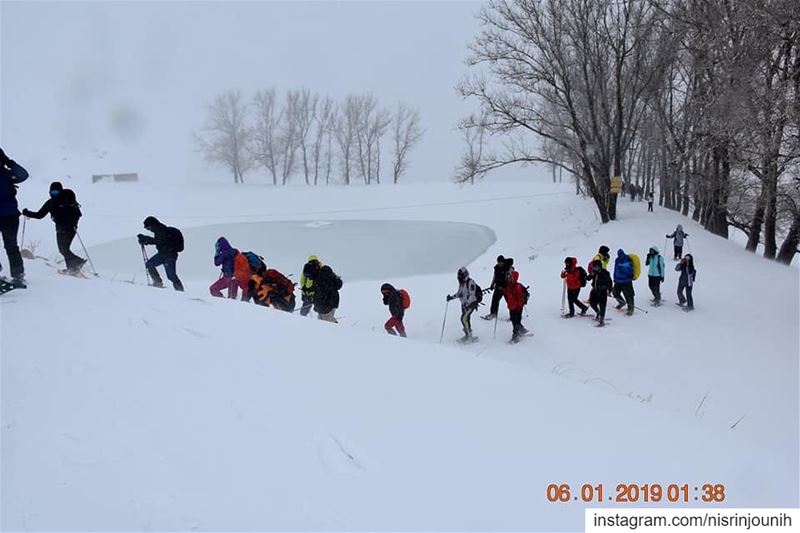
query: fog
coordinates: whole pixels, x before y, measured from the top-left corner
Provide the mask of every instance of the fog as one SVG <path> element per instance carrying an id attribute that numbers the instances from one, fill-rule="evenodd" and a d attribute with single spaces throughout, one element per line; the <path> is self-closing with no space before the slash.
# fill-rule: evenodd
<path id="1" fill-rule="evenodd" d="M 425 137 L 412 153 L 406 181 L 438 181 L 451 179 L 461 148 L 456 122 L 476 105 L 459 97 L 454 87 L 466 73 L 467 44 L 479 29 L 474 16 L 481 4 L 477 2 L 0 2 L 1 51 L 0 142 L 9 155 L 28 167 L 34 179 L 70 178 L 86 182 L 92 173 L 137 172 L 146 181 L 231 181 L 226 168 L 210 167 L 196 151 L 191 134 L 204 124 L 206 102 L 223 90 L 239 87 L 248 98 L 258 89 L 274 87 L 280 92 L 302 86 L 338 99 L 350 93 L 374 93 L 385 107 L 393 108 L 400 100 L 420 110 Z M 267 181 L 266 172 L 262 169 L 248 173 L 247 181 Z"/>

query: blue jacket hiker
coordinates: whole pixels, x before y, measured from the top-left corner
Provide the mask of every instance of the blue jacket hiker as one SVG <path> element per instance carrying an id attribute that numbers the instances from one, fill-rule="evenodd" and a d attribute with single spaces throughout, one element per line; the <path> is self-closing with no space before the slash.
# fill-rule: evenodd
<path id="1" fill-rule="evenodd" d="M 614 269 L 614 273 L 613 277 L 614 281 L 613 295 L 618 302 L 616 309 L 620 310 L 627 305 L 627 315 L 632 315 L 635 308 L 633 282 L 634 267 L 631 259 L 622 249 L 618 249 Z"/>

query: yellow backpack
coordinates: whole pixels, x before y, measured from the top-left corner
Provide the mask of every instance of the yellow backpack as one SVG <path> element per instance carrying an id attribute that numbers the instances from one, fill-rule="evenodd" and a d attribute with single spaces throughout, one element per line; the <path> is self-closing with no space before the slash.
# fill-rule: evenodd
<path id="1" fill-rule="evenodd" d="M 633 265 L 633 275 L 632 279 L 637 280 L 641 272 L 641 262 L 638 255 L 634 254 L 628 254 L 630 258 Z"/>

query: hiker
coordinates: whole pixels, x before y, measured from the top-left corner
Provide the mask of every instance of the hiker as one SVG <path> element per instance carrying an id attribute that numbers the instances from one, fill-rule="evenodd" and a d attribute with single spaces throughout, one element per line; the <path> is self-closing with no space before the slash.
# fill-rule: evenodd
<path id="1" fill-rule="evenodd" d="M 326 265 L 321 267 L 314 281 L 314 309 L 318 314 L 318 319 L 330 322 L 338 323 L 334 315 L 339 305 L 340 301 L 339 291 L 342 287 L 343 283 L 340 277 L 332 270 L 330 266 Z"/>
<path id="2" fill-rule="evenodd" d="M 300 278 L 301 298 L 302 303 L 300 311 L 300 316 L 307 316 L 313 307 L 314 301 L 314 281 L 322 266 L 321 262 L 316 255 L 310 255 L 304 267 Z"/>
<path id="3" fill-rule="evenodd" d="M 679 300 L 678 305 L 684 307 L 684 311 L 694 311 L 692 291 L 696 276 L 696 270 L 693 261 L 693 256 L 687 253 L 675 267 L 675 271 L 680 272 L 677 295 Z M 687 295 L 684 298 L 684 289 Z"/>
<path id="4" fill-rule="evenodd" d="M 15 288 L 26 288 L 24 277 L 24 264 L 17 240 L 20 214 L 16 197 L 17 185 L 26 180 L 29 176 L 28 172 L 21 166 L 9 158 L 0 148 L 0 231 L 8 259 L 11 281 Z"/>
<path id="5" fill-rule="evenodd" d="M 512 325 L 512 335 L 511 342 L 514 343 L 518 342 L 522 336 L 529 332 L 521 323 L 523 308 L 528 303 L 529 294 L 528 290 L 519 281 L 519 273 L 513 270 L 508 273 L 508 278 L 504 294 L 507 304 Z"/>
<path id="6" fill-rule="evenodd" d="M 661 306 L 660 284 L 664 282 L 665 269 L 663 256 L 660 255 L 660 251 L 655 244 L 649 250 L 645 264 L 649 265 L 648 272 L 648 281 L 649 287 L 653 295 L 654 299 L 652 300 L 653 306 Z"/>
<path id="7" fill-rule="evenodd" d="M 238 286 L 242 291 L 241 301 L 247 302 L 250 301 L 251 295 L 249 288 L 249 283 L 252 276 L 262 269 L 266 269 L 266 265 L 264 264 L 263 257 L 251 251 L 243 252 L 239 251 L 235 256 L 234 263 L 234 277 Z"/>
<path id="8" fill-rule="evenodd" d="M 221 277 L 209 287 L 211 295 L 215 297 L 223 297 L 222 290 L 227 288 L 227 298 L 234 299 L 237 297 L 239 285 L 234 273 L 235 269 L 235 261 L 239 251 L 232 247 L 229 242 L 225 237 L 219 237 L 215 244 L 214 266 L 221 266 Z"/>
<path id="9" fill-rule="evenodd" d="M 648 208 L 648 212 L 653 212 L 654 195 L 652 191 L 649 191 L 647 195 Z"/>
<path id="10" fill-rule="evenodd" d="M 573 257 L 568 257 L 564 259 L 565 267 L 561 272 L 561 278 L 565 280 L 569 305 L 569 313 L 562 316 L 565 318 L 571 318 L 575 316 L 575 304 L 580 308 L 580 315 L 584 316 L 588 310 L 588 307 L 580 301 L 579 296 L 581 288 L 585 286 L 587 281 L 587 272 L 581 267 L 577 265 L 577 259 Z"/>
<path id="11" fill-rule="evenodd" d="M 296 305 L 296 300 L 294 294 L 294 283 L 276 269 L 268 268 L 263 263 L 256 273 L 252 275 L 248 284 L 248 290 L 257 305 L 270 306 L 276 309 L 288 312 L 293 312 Z"/>
<path id="12" fill-rule="evenodd" d="M 493 291 L 489 314 L 482 317 L 484 319 L 493 321 L 497 316 L 500 301 L 503 297 L 503 290 L 507 282 L 508 272 L 512 268 L 513 260 L 510 264 L 503 255 L 499 255 L 496 260 L 493 277 L 489 290 Z"/>
<path id="13" fill-rule="evenodd" d="M 150 245 L 156 245 L 157 253 L 148 259 L 145 264 L 147 270 L 152 280 L 152 286 L 160 288 L 165 287 L 156 267 L 163 265 L 168 279 L 172 282 L 175 291 L 183 291 L 184 287 L 177 275 L 176 266 L 178 255 L 184 248 L 184 240 L 181 232 L 176 228 L 166 226 L 153 216 L 148 216 L 143 223 L 144 228 L 154 234 L 152 237 L 141 234 L 136 235 L 141 246 Z"/>
<path id="14" fill-rule="evenodd" d="M 459 338 L 459 342 L 468 342 L 477 341 L 477 337 L 473 337 L 470 318 L 473 312 L 477 310 L 479 304 L 482 299 L 482 293 L 479 286 L 470 278 L 469 273 L 466 267 L 461 267 L 457 273 L 457 278 L 459 285 L 457 292 L 453 295 L 447 295 L 446 299 L 448 302 L 459 297 L 461 304 L 462 313 L 460 318 L 465 337 Z"/>
<path id="15" fill-rule="evenodd" d="M 66 272 L 75 275 L 79 273 L 86 260 L 76 255 L 70 250 L 71 244 L 76 235 L 78 222 L 82 214 L 74 192 L 69 189 L 64 189 L 60 182 L 51 182 L 49 190 L 49 197 L 38 211 L 34 212 L 24 208 L 22 214 L 28 218 L 41 219 L 50 214 L 55 225 L 58 250 L 64 258 L 66 267 Z"/>
<path id="16" fill-rule="evenodd" d="M 614 281 L 613 294 L 618 303 L 616 309 L 621 309 L 627 305 L 627 315 L 630 316 L 634 314 L 635 305 L 634 300 L 635 293 L 633 287 L 633 276 L 634 272 L 633 261 L 622 249 L 618 249 L 614 270 Z"/>
<path id="17" fill-rule="evenodd" d="M 671 234 L 668 234 L 664 237 L 674 239 L 673 243 L 674 247 L 674 260 L 677 261 L 681 259 L 684 240 L 689 234 L 683 231 L 682 225 L 678 224 L 675 231 Z"/>
<path id="18" fill-rule="evenodd" d="M 599 247 L 598 252 L 592 259 L 587 267 L 587 271 L 591 271 L 591 262 L 595 260 L 601 260 L 602 268 L 606 270 L 608 269 L 608 265 L 610 261 L 610 251 L 609 247 L 603 245 Z"/>
<path id="19" fill-rule="evenodd" d="M 603 327 L 605 324 L 605 316 L 608 296 L 611 294 L 613 285 L 610 273 L 602 267 L 602 262 L 594 259 L 590 265 L 590 271 L 588 274 L 588 278 L 591 282 L 590 301 L 590 305 L 595 312 L 595 320 L 598 321 L 597 327 Z"/>
<path id="20" fill-rule="evenodd" d="M 398 335 L 402 337 L 406 337 L 406 333 L 403 321 L 405 309 L 410 305 L 410 298 L 405 290 L 398 290 L 388 283 L 384 283 L 381 287 L 381 291 L 383 304 L 389 307 L 390 316 L 389 320 L 385 323 L 384 327 L 388 334 L 393 335 Z"/>

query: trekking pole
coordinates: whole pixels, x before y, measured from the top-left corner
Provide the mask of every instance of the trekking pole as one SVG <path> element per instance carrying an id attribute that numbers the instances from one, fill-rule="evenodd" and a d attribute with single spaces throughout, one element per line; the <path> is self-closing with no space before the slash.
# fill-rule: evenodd
<path id="1" fill-rule="evenodd" d="M 636 309 L 641 311 L 645 313 L 646 314 L 648 314 L 648 311 L 638 306 L 634 306 L 635 308 Z"/>
<path id="2" fill-rule="evenodd" d="M 662 251 L 662 252 L 666 253 L 667 248 L 667 244 L 668 240 L 666 236 L 664 240 L 664 245 Z"/>
<path id="3" fill-rule="evenodd" d="M 80 243 L 89 263 L 91 268 L 92 268 L 93 274 L 95 276 L 99 276 L 98 272 L 96 270 L 86 248 L 78 231 L 76 229 L 76 234 L 78 237 Z"/>
<path id="4" fill-rule="evenodd" d="M 565 306 L 566 290 L 567 286 L 566 283 L 566 279 L 564 279 L 563 286 L 561 304 L 561 315 L 565 315 Z"/>
<path id="5" fill-rule="evenodd" d="M 145 246 L 142 244 L 140 244 L 141 249 L 143 257 L 144 264 L 146 275 L 147 283 L 149 287 L 151 284 L 150 275 L 149 277 L 149 272 L 146 265 L 148 261 L 148 258 L 145 250 Z"/>
<path id="6" fill-rule="evenodd" d="M 443 341 L 444 329 L 445 331 L 446 318 L 450 300 L 448 300 L 446 304 L 444 316 L 442 326 L 440 337 L 440 341 L 438 342 L 442 343 Z"/>
<path id="7" fill-rule="evenodd" d="M 496 339 L 497 325 L 498 324 L 499 312 L 495 314 L 494 327 L 493 335 L 493 339 Z"/>
<path id="8" fill-rule="evenodd" d="M 26 225 L 27 217 L 23 215 L 23 225 L 21 239 L 20 244 L 20 248 L 22 249 L 26 248 L 24 246 L 24 241 Z"/>

